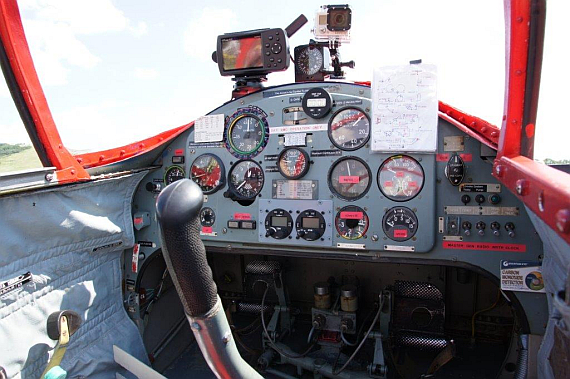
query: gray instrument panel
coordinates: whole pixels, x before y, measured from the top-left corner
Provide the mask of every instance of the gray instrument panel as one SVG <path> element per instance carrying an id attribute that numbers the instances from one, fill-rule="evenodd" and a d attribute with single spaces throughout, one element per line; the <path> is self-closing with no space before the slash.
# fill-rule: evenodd
<path id="1" fill-rule="evenodd" d="M 154 203 L 167 171 L 174 165 L 182 168 L 187 179 L 190 174 L 190 167 L 195 159 L 205 153 L 215 154 L 223 163 L 225 170 L 225 183 L 221 189 L 206 196 L 204 205 L 215 213 L 214 223 L 203 231 L 202 240 L 210 251 L 312 256 L 379 261 L 410 259 L 411 263 L 426 263 L 447 262 L 480 268 L 498 277 L 501 260 L 538 261 L 542 258 L 542 244 L 530 221 L 523 204 L 491 176 L 493 151 L 440 118 L 438 128 L 438 150 L 436 154 L 400 153 L 413 158 L 422 166 L 424 179 L 418 195 L 407 201 L 395 201 L 388 198 L 380 191 L 377 180 L 378 172 L 384 161 L 398 154 L 372 153 L 368 143 L 354 151 L 339 150 L 332 142 L 326 129 L 306 132 L 306 146 L 298 146 L 309 154 L 312 163 L 304 178 L 288 182 L 305 182 L 297 192 L 298 200 L 276 199 L 278 181 L 288 181 L 275 168 L 277 155 L 284 149 L 284 132 L 270 133 L 265 148 L 252 159 L 264 170 L 264 186 L 251 205 L 245 206 L 224 196 L 228 188 L 228 173 L 239 160 L 221 143 L 195 144 L 193 130 L 187 131 L 175 139 L 164 151 L 160 161 L 161 169 L 150 172 L 135 194 L 133 212 L 151 215 L 149 225 L 135 232 L 143 256 L 148 256 L 160 248 Z M 327 124 L 332 116 L 343 107 L 355 107 L 370 115 L 370 88 L 351 83 L 304 83 L 270 88 L 227 103 L 210 113 L 231 116 L 240 108 L 254 106 L 266 112 L 269 128 L 285 126 Z M 369 189 L 364 196 L 354 201 L 347 201 L 332 194 L 328 180 L 329 170 L 337 160 L 353 156 L 365 162 L 371 173 Z M 411 238 L 401 241 L 389 239 L 383 229 L 383 218 L 393 207 L 405 207 L 417 217 L 416 230 Z M 345 206 L 359 206 L 368 216 L 367 230 L 362 238 L 351 240 L 341 237 L 335 226 L 335 217 Z M 302 209 L 316 208 L 312 204 L 319 202 L 327 225 L 323 239 L 308 241 L 297 237 L 296 220 Z M 316 120 L 298 111 L 305 92 L 314 87 L 324 88 L 331 94 L 333 105 L 331 112 L 323 119 Z M 265 220 L 273 206 L 290 213 L 293 224 L 291 238 L 277 239 L 266 233 Z M 455 155 L 461 156 L 464 163 L 463 184 L 455 187 L 445 175 L 446 165 Z M 541 293 L 518 293 L 522 306 L 544 301 Z M 531 315 L 531 328 L 539 328 L 545 315 Z M 247 228 L 255 221 L 255 229 L 230 228 L 230 221 L 244 222 Z M 464 222 L 471 223 L 469 234 L 461 227 Z M 505 230 L 506 223 L 514 223 L 514 230 Z M 479 222 L 485 223 L 485 230 L 475 228 Z M 493 222 L 500 224 L 498 230 L 490 229 Z M 136 273 L 127 272 L 127 278 L 136 278 Z M 155 191 L 149 190 L 149 183 L 155 184 Z M 293 191 L 281 188 L 281 193 Z M 294 111 L 284 112 L 292 107 Z"/>

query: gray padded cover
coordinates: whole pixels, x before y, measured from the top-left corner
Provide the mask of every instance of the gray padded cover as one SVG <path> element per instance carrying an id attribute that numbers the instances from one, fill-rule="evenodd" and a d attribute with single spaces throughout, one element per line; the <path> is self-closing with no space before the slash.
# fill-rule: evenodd
<path id="1" fill-rule="evenodd" d="M 5 368 L 9 378 L 38 378 L 44 369 L 56 343 L 48 338 L 45 321 L 52 312 L 65 309 L 73 310 L 82 317 L 83 323 L 73 336 L 61 366 L 69 373 L 68 378 L 104 378 L 115 377 L 115 371 L 124 372 L 114 363 L 112 345 L 117 345 L 142 361 L 148 362 L 141 338 L 136 327 L 128 317 L 123 306 L 121 284 L 121 252 L 134 244 L 131 205 L 133 192 L 145 173 L 138 173 L 117 178 L 14 195 L 0 199 L 0 283 L 30 271 L 32 275 L 32 281 L 0 298 L 0 365 Z"/>

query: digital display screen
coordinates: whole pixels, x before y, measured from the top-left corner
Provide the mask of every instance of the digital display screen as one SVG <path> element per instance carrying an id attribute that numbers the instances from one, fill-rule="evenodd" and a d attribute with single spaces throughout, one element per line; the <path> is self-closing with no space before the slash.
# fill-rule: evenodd
<path id="1" fill-rule="evenodd" d="M 325 107 L 326 105 L 326 99 L 324 98 L 319 98 L 315 99 L 307 99 L 307 106 L 310 107 Z"/>
<path id="2" fill-rule="evenodd" d="M 271 226 L 280 227 L 287 227 L 287 217 L 282 217 L 274 216 L 272 217 L 271 218 Z"/>
<path id="3" fill-rule="evenodd" d="M 259 68 L 263 67 L 262 50 L 262 43 L 260 35 L 246 37 L 233 39 L 222 39 L 223 66 L 224 70 L 233 70 L 253 68 Z"/>
<path id="4" fill-rule="evenodd" d="M 303 217 L 302 220 L 302 226 L 303 228 L 307 228 L 318 229 L 319 227 L 319 218 L 313 217 Z"/>

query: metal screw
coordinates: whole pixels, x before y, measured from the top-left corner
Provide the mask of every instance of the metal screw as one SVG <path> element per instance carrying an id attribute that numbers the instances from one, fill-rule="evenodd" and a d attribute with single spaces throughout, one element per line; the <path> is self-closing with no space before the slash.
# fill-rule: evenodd
<path id="1" fill-rule="evenodd" d="M 191 325 L 192 328 L 196 330 L 201 330 L 201 329 L 200 325 L 196 322 L 193 322 Z"/>
<path id="2" fill-rule="evenodd" d="M 228 344 L 230 342 L 231 338 L 231 332 L 228 332 L 223 336 L 222 341 L 224 344 Z"/>
<path id="3" fill-rule="evenodd" d="M 54 177 L 53 173 L 47 173 L 45 176 L 45 180 L 49 182 L 51 182 L 54 178 Z"/>

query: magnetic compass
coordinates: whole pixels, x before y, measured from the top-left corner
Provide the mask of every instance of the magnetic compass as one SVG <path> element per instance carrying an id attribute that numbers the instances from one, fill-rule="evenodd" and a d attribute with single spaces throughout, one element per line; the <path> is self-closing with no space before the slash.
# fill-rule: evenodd
<path id="1" fill-rule="evenodd" d="M 324 80 L 325 62 L 326 58 L 324 52 L 323 47 L 319 46 L 302 45 L 296 47 L 294 50 L 295 74 L 295 82 L 312 81 L 320 81 Z"/>

